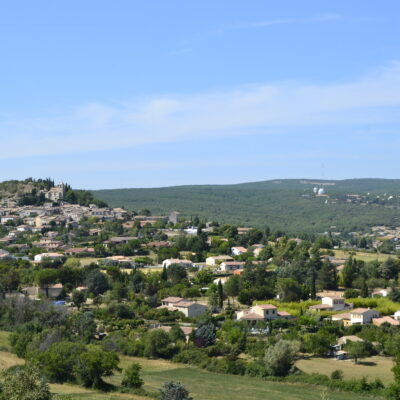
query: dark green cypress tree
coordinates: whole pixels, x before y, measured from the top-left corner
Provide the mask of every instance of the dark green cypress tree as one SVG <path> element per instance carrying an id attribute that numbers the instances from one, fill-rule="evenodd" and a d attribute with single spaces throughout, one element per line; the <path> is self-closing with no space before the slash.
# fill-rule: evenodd
<path id="1" fill-rule="evenodd" d="M 316 297 L 316 273 L 314 267 L 311 268 L 310 286 L 310 297 L 313 301 Z"/>
<path id="2" fill-rule="evenodd" d="M 218 306 L 221 310 L 223 307 L 223 302 L 224 298 L 223 287 L 220 279 L 218 282 L 217 291 L 218 289 Z"/>
<path id="3" fill-rule="evenodd" d="M 361 292 L 361 297 L 365 298 L 368 297 L 369 297 L 369 291 L 367 283 L 365 277 L 362 281 Z"/>
<path id="4" fill-rule="evenodd" d="M 161 280 L 163 281 L 167 281 L 168 277 L 167 269 L 165 265 L 164 264 L 163 270 L 161 274 Z"/>

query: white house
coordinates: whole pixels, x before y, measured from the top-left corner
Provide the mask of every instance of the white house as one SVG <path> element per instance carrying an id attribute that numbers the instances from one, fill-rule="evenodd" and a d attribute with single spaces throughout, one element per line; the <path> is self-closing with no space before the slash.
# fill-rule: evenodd
<path id="1" fill-rule="evenodd" d="M 182 312 L 185 316 L 189 318 L 193 318 L 198 316 L 204 313 L 208 308 L 202 304 L 178 297 L 167 297 L 162 300 L 162 305 L 158 308 L 165 308 L 171 311 L 178 311 Z"/>
<path id="2" fill-rule="evenodd" d="M 247 252 L 247 249 L 243 247 L 239 246 L 237 247 L 232 247 L 231 249 L 231 253 L 235 256 L 237 256 L 243 254 Z"/>
<path id="3" fill-rule="evenodd" d="M 389 289 L 391 288 L 376 288 L 372 293 L 372 297 L 387 297 L 391 290 Z"/>
<path id="4" fill-rule="evenodd" d="M 199 228 L 193 227 L 189 227 L 185 229 L 184 228 L 184 232 L 189 235 L 197 235 L 198 229 Z"/>
<path id="5" fill-rule="evenodd" d="M 220 265 L 219 269 L 220 271 L 229 272 L 237 270 L 242 269 L 244 268 L 245 262 L 233 261 L 228 261 L 226 262 L 222 262 Z"/>
<path id="6" fill-rule="evenodd" d="M 339 311 L 348 310 L 353 308 L 353 305 L 350 303 L 346 303 L 344 298 L 340 296 L 337 296 L 333 295 L 331 296 L 326 296 L 322 297 L 321 302 L 321 304 L 313 305 L 315 306 L 310 306 L 309 309 L 315 311 Z"/>
<path id="7" fill-rule="evenodd" d="M 19 225 L 17 228 L 17 231 L 20 232 L 25 232 L 32 231 L 32 227 L 28 225 L 24 224 L 23 225 Z"/>
<path id="8" fill-rule="evenodd" d="M 41 296 L 45 296 L 49 298 L 55 299 L 56 298 L 61 294 L 63 289 L 63 285 L 60 283 L 56 283 L 58 284 L 49 285 L 41 287 L 36 286 L 30 287 L 26 287 L 21 290 L 23 294 L 24 294 L 29 298 L 34 300 L 39 298 Z"/>
<path id="9" fill-rule="evenodd" d="M 327 296 L 322 298 L 322 304 L 327 304 L 331 307 L 333 311 L 341 311 L 347 309 L 345 299 L 339 296 Z"/>
<path id="10" fill-rule="evenodd" d="M 34 260 L 35 262 L 39 262 L 44 261 L 42 260 L 46 258 L 55 259 L 60 258 L 64 256 L 63 254 L 59 253 L 42 253 L 34 256 Z"/>
<path id="11" fill-rule="evenodd" d="M 10 253 L 8 251 L 1 249 L 0 250 L 0 259 L 3 258 L 5 258 L 10 257 Z"/>
<path id="12" fill-rule="evenodd" d="M 268 304 L 262 304 L 251 307 L 250 309 L 237 312 L 237 320 L 258 321 L 274 320 L 278 318 L 278 309 L 274 305 Z"/>
<path id="13" fill-rule="evenodd" d="M 0 220 L 1 224 L 6 224 L 7 222 L 14 221 L 19 219 L 19 216 L 13 215 L 4 215 L 6 216 L 2 216 Z"/>
<path id="14" fill-rule="evenodd" d="M 188 326 L 179 326 L 180 330 L 181 329 L 185 336 L 186 342 L 188 343 L 190 339 L 190 336 L 195 328 Z M 168 333 L 171 331 L 172 327 L 172 326 L 157 324 L 159 325 L 155 325 L 153 329 L 161 329 Z"/>
<path id="15" fill-rule="evenodd" d="M 337 340 L 337 344 L 333 347 L 338 351 L 343 350 L 344 346 L 349 342 L 364 342 L 364 340 L 354 335 L 350 335 L 341 337 Z"/>
<path id="16" fill-rule="evenodd" d="M 351 325 L 357 324 L 361 324 L 362 325 L 371 323 L 373 318 L 377 318 L 380 317 L 380 313 L 378 311 L 368 308 L 359 308 L 352 310 L 350 313 L 350 321 Z"/>
<path id="17" fill-rule="evenodd" d="M 174 264 L 178 264 L 188 268 L 193 266 L 193 262 L 189 260 L 173 259 L 167 259 L 163 261 L 162 266 L 167 268 L 171 265 Z"/>
<path id="18" fill-rule="evenodd" d="M 233 258 L 230 256 L 225 255 L 222 255 L 218 256 L 211 256 L 206 258 L 206 264 L 210 266 L 215 266 L 223 262 L 228 261 L 233 261 Z"/>

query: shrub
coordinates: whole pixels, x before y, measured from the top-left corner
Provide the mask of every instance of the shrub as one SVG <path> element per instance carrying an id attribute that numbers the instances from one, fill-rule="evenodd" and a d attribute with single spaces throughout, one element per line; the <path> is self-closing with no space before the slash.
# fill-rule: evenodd
<path id="1" fill-rule="evenodd" d="M 187 349 L 182 351 L 176 355 L 173 359 L 174 362 L 176 362 L 193 365 L 197 365 L 201 367 L 206 367 L 209 361 L 209 358 L 205 352 L 205 351 L 198 348 L 194 348 L 190 349 Z"/>
<path id="2" fill-rule="evenodd" d="M 342 380 L 343 378 L 343 371 L 339 369 L 338 370 L 334 370 L 331 374 L 331 379 L 334 380 Z"/>
<path id="3" fill-rule="evenodd" d="M 193 400 L 192 397 L 189 397 L 189 393 L 187 389 L 181 384 L 178 382 L 167 381 L 169 382 L 165 382 L 163 386 L 160 390 L 161 394 L 160 400 Z"/>
<path id="4" fill-rule="evenodd" d="M 138 363 L 133 363 L 129 366 L 128 366 L 124 372 L 124 376 L 121 383 L 123 387 L 134 388 L 140 388 L 143 384 L 144 383 L 140 376 L 141 367 Z"/>
<path id="5" fill-rule="evenodd" d="M 99 346 L 90 345 L 85 352 L 80 355 L 75 370 L 76 375 L 85 387 L 102 388 L 104 384 L 102 380 L 102 376 L 111 376 L 116 371 L 121 370 L 118 368 L 119 358 L 117 354 L 113 352 L 105 352 Z"/>
<path id="6" fill-rule="evenodd" d="M 154 329 L 147 333 L 144 339 L 144 355 L 149 358 L 159 358 L 157 357 L 166 358 L 170 358 L 173 353 L 173 350 L 170 337 L 166 332 L 160 329 Z"/>
<path id="7" fill-rule="evenodd" d="M 300 344 L 296 341 L 280 340 L 274 345 L 269 347 L 266 352 L 264 359 L 265 366 L 267 371 L 269 375 L 276 376 L 285 376 L 288 374 L 294 363 L 295 357 L 300 348 Z"/>

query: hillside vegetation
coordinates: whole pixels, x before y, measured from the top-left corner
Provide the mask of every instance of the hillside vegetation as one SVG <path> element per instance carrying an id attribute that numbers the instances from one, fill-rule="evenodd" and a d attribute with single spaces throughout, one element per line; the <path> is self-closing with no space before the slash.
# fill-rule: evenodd
<path id="1" fill-rule="evenodd" d="M 143 208 L 149 208 L 153 214 L 166 214 L 173 210 L 177 210 L 187 217 L 196 215 L 211 220 L 215 219 L 220 222 L 259 227 L 267 225 L 274 229 L 279 229 L 291 232 L 320 232 L 328 230 L 342 230 L 349 231 L 362 230 L 370 226 L 384 224 L 390 226 L 399 226 L 399 208 L 400 180 L 370 179 L 354 179 L 339 181 L 292 180 L 279 180 L 229 185 L 200 185 L 142 189 L 121 189 L 93 191 L 94 196 L 113 206 L 123 206 L 129 210 L 138 211 Z M 369 199 L 368 202 L 349 202 L 346 198 L 346 194 L 359 194 Z M 324 187 L 329 198 L 314 196 L 313 191 L 314 186 Z M 390 195 L 395 197 L 389 201 L 383 201 Z"/>

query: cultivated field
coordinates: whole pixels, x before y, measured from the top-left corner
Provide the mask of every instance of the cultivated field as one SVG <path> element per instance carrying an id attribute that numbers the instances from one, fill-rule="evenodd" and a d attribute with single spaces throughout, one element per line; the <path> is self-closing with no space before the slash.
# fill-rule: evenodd
<path id="1" fill-rule="evenodd" d="M 318 373 L 330 376 L 333 371 L 339 369 L 343 371 L 344 379 L 358 379 L 365 377 L 370 381 L 376 378 L 380 378 L 385 385 L 393 382 L 393 374 L 391 370 L 393 363 L 392 359 L 388 357 L 375 356 L 373 357 L 369 357 L 361 360 L 361 363 L 356 364 L 351 360 L 338 360 L 314 357 L 298 361 L 296 365 L 299 369 L 307 373 Z"/>

